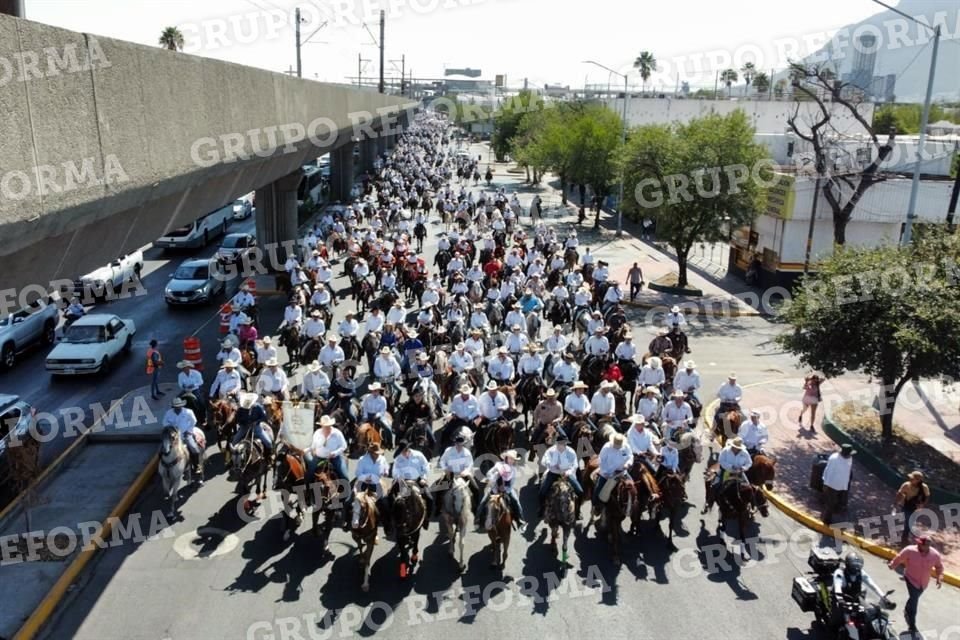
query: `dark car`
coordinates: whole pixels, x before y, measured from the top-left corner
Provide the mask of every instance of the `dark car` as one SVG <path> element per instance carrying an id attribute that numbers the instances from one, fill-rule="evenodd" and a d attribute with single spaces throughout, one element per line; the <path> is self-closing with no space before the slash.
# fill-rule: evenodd
<path id="1" fill-rule="evenodd" d="M 230 264 L 239 262 L 244 255 L 249 255 L 256 245 L 256 239 L 253 235 L 246 233 L 232 233 L 225 236 L 217 253 L 217 260 L 223 264 Z"/>

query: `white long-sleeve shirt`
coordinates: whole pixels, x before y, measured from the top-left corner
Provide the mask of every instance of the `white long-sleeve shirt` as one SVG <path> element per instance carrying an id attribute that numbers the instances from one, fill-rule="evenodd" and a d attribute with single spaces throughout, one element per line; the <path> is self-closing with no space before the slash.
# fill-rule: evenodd
<path id="1" fill-rule="evenodd" d="M 229 394 L 238 391 L 241 386 L 241 379 L 239 374 L 235 369 L 230 371 L 223 369 L 218 372 L 216 379 L 211 386 L 210 392 L 210 396 L 223 398 Z"/>
<path id="2" fill-rule="evenodd" d="M 314 432 L 311 449 L 315 456 L 326 459 L 335 457 L 344 453 L 348 447 L 343 433 L 335 427 L 332 427 L 328 436 L 323 434 L 323 427 Z"/>
<path id="3" fill-rule="evenodd" d="M 675 447 L 667 446 L 660 450 L 662 458 L 662 465 L 674 473 L 678 472 L 679 468 L 679 452 Z"/>
<path id="4" fill-rule="evenodd" d="M 673 384 L 674 388 L 687 393 L 692 387 L 695 391 L 699 389 L 701 385 L 700 376 L 698 372 L 694 371 L 688 374 L 685 369 L 679 371 L 675 376 Z"/>
<path id="5" fill-rule="evenodd" d="M 298 324 L 302 322 L 303 316 L 302 309 L 298 306 L 287 306 L 284 310 L 284 321 L 286 325 Z"/>
<path id="6" fill-rule="evenodd" d="M 601 416 L 613 416 L 615 411 L 615 398 L 613 394 L 609 392 L 605 394 L 598 390 L 594 395 L 590 403 L 591 413 Z"/>
<path id="7" fill-rule="evenodd" d="M 456 446 L 450 446 L 445 450 L 440 459 L 439 465 L 442 470 L 450 472 L 457 475 L 472 468 L 474 460 L 472 454 L 466 447 L 462 447 L 458 452 Z"/>
<path id="8" fill-rule="evenodd" d="M 364 417 L 371 416 L 378 417 L 383 417 L 387 409 L 387 403 L 385 398 L 381 394 L 369 393 L 364 399 L 361 405 L 361 412 Z"/>
<path id="9" fill-rule="evenodd" d="M 638 431 L 635 426 L 630 428 L 627 434 L 627 439 L 631 449 L 634 454 L 650 453 L 655 456 L 660 454 L 655 444 L 656 436 L 650 429 L 645 427 Z"/>
<path id="10" fill-rule="evenodd" d="M 552 372 L 555 379 L 565 383 L 572 383 L 579 377 L 579 369 L 573 364 L 560 359 L 553 366 Z"/>
<path id="11" fill-rule="evenodd" d="M 393 464 L 393 475 L 393 479 L 413 480 L 426 477 L 429 473 L 429 465 L 425 456 L 420 452 L 411 448 L 409 457 L 402 454 L 395 458 Z"/>
<path id="12" fill-rule="evenodd" d="M 632 463 L 632 451 L 629 445 L 625 443 L 619 448 L 608 442 L 603 447 L 599 455 L 599 472 L 601 476 L 608 479 L 614 476 L 617 471 L 626 471 Z"/>
<path id="13" fill-rule="evenodd" d="M 381 477 L 388 475 L 389 465 L 384 455 L 378 455 L 374 460 L 369 452 L 358 460 L 355 476 L 357 481 L 372 484 L 378 483 Z"/>
<path id="14" fill-rule="evenodd" d="M 717 396 L 721 401 L 728 402 L 739 402 L 742 397 L 742 388 L 737 384 L 730 384 L 729 382 L 724 384 L 718 389 Z"/>
<path id="15" fill-rule="evenodd" d="M 178 375 L 178 384 L 181 390 L 195 390 L 201 388 L 203 384 L 203 378 L 199 371 L 193 369 L 188 372 L 182 370 Z"/>
<path id="16" fill-rule="evenodd" d="M 486 392 L 482 394 L 478 401 L 480 415 L 489 420 L 495 420 L 500 418 L 503 412 L 509 408 L 509 402 L 505 394 L 498 391 L 495 396 L 491 397 L 490 393 Z"/>
<path id="17" fill-rule="evenodd" d="M 396 379 L 400 377 L 401 373 L 401 368 L 395 357 L 391 355 L 386 357 L 381 355 L 375 359 L 373 373 L 375 378 L 382 380 L 392 378 Z"/>
<path id="18" fill-rule="evenodd" d="M 840 452 L 835 452 L 829 458 L 823 472 L 823 484 L 837 491 L 846 491 L 849 487 L 850 478 L 852 467 L 852 457 L 844 458 Z"/>
<path id="19" fill-rule="evenodd" d="M 184 407 L 180 410 L 179 414 L 172 408 L 166 411 L 163 420 L 163 426 L 170 425 L 175 426 L 181 434 L 192 433 L 193 428 L 197 425 L 197 420 L 192 410 Z"/>
<path id="20" fill-rule="evenodd" d="M 458 394 L 451 402 L 451 413 L 462 420 L 471 421 L 477 418 L 480 414 L 478 400 L 472 395 L 468 395 L 465 400 L 462 394 Z"/>
<path id="21" fill-rule="evenodd" d="M 325 325 L 322 319 L 310 317 L 304 324 L 304 334 L 309 338 L 315 338 L 325 333 L 326 329 Z"/>
<path id="22" fill-rule="evenodd" d="M 551 472 L 560 475 L 571 475 L 575 473 L 578 467 L 578 459 L 575 451 L 569 447 L 565 447 L 562 452 L 555 444 L 545 452 L 541 461 L 541 465 Z"/>
<path id="23" fill-rule="evenodd" d="M 662 367 L 654 368 L 647 364 L 642 367 L 638 377 L 638 385 L 643 387 L 650 386 L 659 386 L 665 382 L 665 374 Z"/>
<path id="24" fill-rule="evenodd" d="M 692 409 L 688 403 L 684 402 L 678 407 L 675 401 L 671 401 L 664 406 L 662 413 L 662 419 L 667 424 L 675 427 L 683 425 L 688 420 L 692 421 L 693 417 Z"/>
<path id="25" fill-rule="evenodd" d="M 751 420 L 747 420 L 741 427 L 738 433 L 748 450 L 757 448 L 768 442 L 769 436 L 767 427 L 761 423 L 755 423 Z"/>
<path id="26" fill-rule="evenodd" d="M 723 449 L 720 454 L 718 460 L 720 467 L 724 470 L 730 471 L 738 469 L 744 471 L 750 468 L 752 462 L 750 456 L 745 450 L 737 451 L 728 446 Z"/>
<path id="27" fill-rule="evenodd" d="M 578 395 L 574 392 L 570 392 L 566 397 L 564 401 L 564 410 L 574 416 L 578 417 L 587 415 L 590 411 L 591 407 L 591 403 L 586 394 Z"/>
<path id="28" fill-rule="evenodd" d="M 345 355 L 343 349 L 337 345 L 332 347 L 328 344 L 321 349 L 318 358 L 321 365 L 328 367 L 330 367 L 334 364 L 345 360 Z"/>
<path id="29" fill-rule="evenodd" d="M 488 372 L 490 377 L 498 381 L 508 381 L 512 379 L 514 375 L 514 365 L 512 360 L 508 357 L 502 358 L 496 357 L 488 364 Z"/>
<path id="30" fill-rule="evenodd" d="M 288 380 L 286 374 L 280 367 L 276 367 L 275 371 L 271 371 L 270 367 L 266 367 L 261 373 L 257 381 L 257 392 L 261 394 L 272 393 L 276 394 L 287 391 L 288 387 Z"/>
<path id="31" fill-rule="evenodd" d="M 616 357 L 623 360 L 633 360 L 636 354 L 636 347 L 632 342 L 623 341 L 616 346 L 615 353 Z"/>
<path id="32" fill-rule="evenodd" d="M 606 336 L 593 335 L 584 343 L 584 349 L 588 355 L 601 355 L 609 352 L 609 342 Z"/>
<path id="33" fill-rule="evenodd" d="M 330 383 L 328 376 L 322 371 L 306 373 L 303 378 L 302 387 L 304 395 L 311 396 L 318 395 L 324 395 L 329 391 Z"/>

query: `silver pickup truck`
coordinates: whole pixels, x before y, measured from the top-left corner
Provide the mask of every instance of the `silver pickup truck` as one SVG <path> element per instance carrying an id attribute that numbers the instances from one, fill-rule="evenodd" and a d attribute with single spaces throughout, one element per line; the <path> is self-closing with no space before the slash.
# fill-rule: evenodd
<path id="1" fill-rule="evenodd" d="M 38 341 L 47 346 L 54 343 L 60 313 L 57 305 L 52 297 L 37 301 L 0 319 L 0 368 L 12 368 L 18 355 Z"/>

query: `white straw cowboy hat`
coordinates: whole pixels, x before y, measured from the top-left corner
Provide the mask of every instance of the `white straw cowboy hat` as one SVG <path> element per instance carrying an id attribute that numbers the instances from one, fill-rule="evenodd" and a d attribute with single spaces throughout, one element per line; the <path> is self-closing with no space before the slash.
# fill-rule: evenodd
<path id="1" fill-rule="evenodd" d="M 694 360 L 686 360 L 684 364 L 685 369 L 695 369 L 696 367 Z"/>
<path id="2" fill-rule="evenodd" d="M 308 364 L 307 368 L 308 372 L 313 373 L 320 371 L 321 368 L 319 362 L 315 360 Z"/>
<path id="3" fill-rule="evenodd" d="M 488 390 L 497 390 L 499 387 L 497 383 L 495 381 L 491 380 L 486 384 L 485 389 Z"/>
<path id="4" fill-rule="evenodd" d="M 174 407 L 184 407 L 186 404 L 185 400 L 181 398 L 177 397 L 172 400 L 171 406 Z"/>
<path id="5" fill-rule="evenodd" d="M 374 382 L 369 385 L 368 390 L 369 392 L 381 391 L 383 388 L 379 382 Z"/>
<path id="6" fill-rule="evenodd" d="M 256 393 L 250 393 L 244 392 L 239 394 L 239 405 L 241 408 L 248 409 L 252 408 L 257 401 L 258 397 Z"/>
<path id="7" fill-rule="evenodd" d="M 668 330 L 664 327 L 661 327 L 658 331 L 658 336 L 664 336 L 668 334 Z"/>
<path id="8" fill-rule="evenodd" d="M 275 357 L 271 357 L 265 362 L 265 366 L 272 367 L 279 366 L 279 364 L 276 358 Z"/>
<path id="9" fill-rule="evenodd" d="M 654 369 L 659 369 L 662 365 L 662 361 L 659 357 L 653 356 L 648 361 L 649 365 Z"/>
<path id="10" fill-rule="evenodd" d="M 613 433 L 610 437 L 609 442 L 615 446 L 621 446 L 625 443 L 625 438 L 623 434 L 617 433 Z"/>
<path id="11" fill-rule="evenodd" d="M 641 424 L 646 423 L 646 418 L 641 414 L 633 414 L 626 420 L 632 424 L 636 424 L 640 423 Z"/>
<path id="12" fill-rule="evenodd" d="M 671 394 L 670 398 L 684 398 L 685 394 L 680 390 L 674 390 Z"/>
<path id="13" fill-rule="evenodd" d="M 230 359 L 228 359 L 223 361 L 222 367 L 225 368 L 234 368 L 238 365 L 237 364 L 234 360 Z"/>
<path id="14" fill-rule="evenodd" d="M 382 355 L 388 355 L 392 352 L 391 351 L 389 347 L 383 346 L 378 352 Z"/>
<path id="15" fill-rule="evenodd" d="M 227 337 L 221 342 L 221 346 L 228 348 L 233 346 L 234 344 L 232 338 L 228 337 Z"/>
<path id="16" fill-rule="evenodd" d="M 511 449 L 506 451 L 501 454 L 501 458 L 505 461 L 511 458 L 516 462 L 519 458 L 516 450 Z"/>
<path id="17" fill-rule="evenodd" d="M 735 449 L 742 450 L 745 448 L 743 441 L 740 437 L 735 437 L 731 443 L 731 447 Z"/>
<path id="18" fill-rule="evenodd" d="M 460 393 L 467 394 L 472 393 L 473 389 L 471 385 L 467 384 L 465 384 L 460 386 L 458 390 L 459 390 Z"/>
<path id="19" fill-rule="evenodd" d="M 426 352 L 422 352 L 417 355 L 417 360 L 422 362 L 426 362 L 429 360 L 429 356 Z"/>
<path id="20" fill-rule="evenodd" d="M 268 345 L 272 343 L 272 339 L 270 336 L 266 336 L 262 338 L 262 343 L 266 345 Z"/>
<path id="21" fill-rule="evenodd" d="M 586 389 L 587 385 L 582 381 L 577 380 L 579 381 L 574 382 L 571 388 L 574 390 L 581 389 Z"/>
<path id="22" fill-rule="evenodd" d="M 653 386 L 647 386 L 643 391 L 644 394 L 649 393 L 653 393 L 657 395 L 660 395 L 660 391 L 657 387 Z"/>
<path id="23" fill-rule="evenodd" d="M 318 310 L 313 310 L 310 314 L 311 317 L 319 318 L 322 315 L 320 311 Z"/>
<path id="24" fill-rule="evenodd" d="M 338 337 L 334 334 L 332 333 L 328 333 L 326 338 L 328 342 L 336 342 L 338 341 Z"/>
<path id="25" fill-rule="evenodd" d="M 553 388 L 549 388 L 544 392 L 544 396 L 548 398 L 553 398 L 557 396 L 556 392 Z"/>
<path id="26" fill-rule="evenodd" d="M 176 366 L 178 369 L 182 369 L 195 366 L 193 365 L 195 364 L 191 362 L 186 360 L 182 360 L 178 362 L 177 362 Z"/>
<path id="27" fill-rule="evenodd" d="M 679 313 L 680 311 L 680 307 L 676 305 L 675 305 L 671 308 L 671 312 L 674 313 Z"/>
<path id="28" fill-rule="evenodd" d="M 325 415 L 320 418 L 319 423 L 321 427 L 330 426 L 335 426 L 335 420 L 329 416 Z"/>

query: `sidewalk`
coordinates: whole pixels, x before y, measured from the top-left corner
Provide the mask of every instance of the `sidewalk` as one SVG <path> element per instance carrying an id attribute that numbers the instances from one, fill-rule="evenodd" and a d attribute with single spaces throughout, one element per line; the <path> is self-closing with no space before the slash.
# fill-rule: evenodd
<path id="1" fill-rule="evenodd" d="M 39 549 L 30 551 L 30 543 L 18 538 L 28 530 L 22 504 L 8 509 L 0 523 L 0 550 L 3 554 L 0 567 L 0 638 L 12 638 L 57 586 L 69 590 L 84 560 L 83 544 L 91 539 L 93 524 L 105 522 L 111 514 L 123 517 L 131 486 L 146 481 L 145 470 L 156 455 L 158 443 L 141 441 L 151 436 L 159 441 L 160 422 L 173 396 L 173 385 L 164 384 L 165 398 L 151 400 L 148 386 L 137 389 L 124 397 L 112 421 L 104 420 L 92 428 L 94 432 L 59 461 L 59 466 L 46 482 L 39 485 L 30 503 L 30 530 L 36 534 L 31 539 L 40 541 Z M 108 545 L 116 544 L 121 530 L 148 532 L 151 523 L 141 522 L 138 527 L 131 523 L 109 535 L 104 527 L 104 539 Z"/>
<path id="2" fill-rule="evenodd" d="M 822 509 L 821 494 L 809 487 L 812 463 L 817 454 L 832 453 L 840 449 L 822 430 L 822 420 L 825 410 L 851 400 L 869 404 L 869 400 L 862 401 L 875 386 L 850 376 L 825 382 L 820 389 L 825 403 L 819 405 L 815 432 L 798 428 L 802 391 L 802 375 L 746 386 L 742 408 L 759 410 L 771 436 L 765 450 L 777 458 L 774 492 L 798 509 L 818 520 Z M 890 519 L 896 489 L 887 485 L 861 465 L 855 456 L 848 510 L 834 516 L 835 524 L 840 522 L 853 523 L 857 535 L 895 550 L 900 548 L 900 532 L 903 527 Z M 954 440 L 946 438 L 926 408 L 904 397 L 895 412 L 895 423 L 941 450 L 947 450 L 956 460 L 960 455 L 960 445 Z M 946 571 L 960 575 L 960 529 L 945 529 L 944 515 L 956 510 L 956 505 L 941 505 L 942 510 L 931 504 L 932 513 L 940 517 L 932 528 L 930 518 L 919 518 L 916 529 L 927 530 L 944 557 Z M 957 422 L 957 407 L 953 407 L 952 421 Z M 808 413 L 803 424 L 810 424 Z"/>

